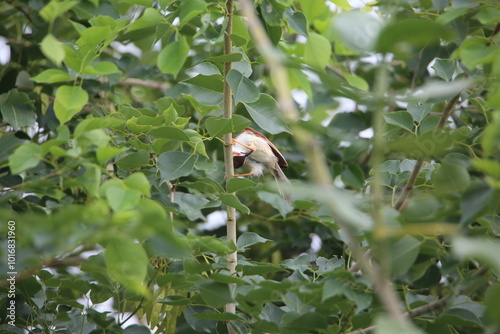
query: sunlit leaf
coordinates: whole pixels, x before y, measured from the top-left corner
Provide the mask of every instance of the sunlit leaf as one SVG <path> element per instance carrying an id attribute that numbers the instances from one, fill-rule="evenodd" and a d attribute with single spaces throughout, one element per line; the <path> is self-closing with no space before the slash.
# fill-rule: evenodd
<path id="1" fill-rule="evenodd" d="M 316 33 L 310 33 L 305 46 L 304 56 L 304 60 L 307 64 L 320 70 L 324 69 L 326 65 L 330 59 L 331 53 L 331 46 L 329 41 L 323 36 Z"/>
<path id="2" fill-rule="evenodd" d="M 89 97 L 87 92 L 79 86 L 62 86 L 58 88 L 55 97 L 54 106 L 54 110 L 57 118 L 62 125 L 68 121 L 83 108 L 88 101 Z"/>
<path id="3" fill-rule="evenodd" d="M 157 63 L 160 70 L 164 73 L 171 74 L 176 78 L 187 58 L 190 48 L 184 36 L 180 36 L 178 40 L 173 42 L 169 44 L 159 53 Z"/>
<path id="4" fill-rule="evenodd" d="M 147 272 L 148 258 L 143 248 L 137 243 L 129 239 L 116 239 L 109 242 L 106 246 L 105 256 L 107 273 L 111 279 L 123 285 L 127 288 L 133 291 L 142 293 L 145 291 L 144 282 Z"/>
<path id="5" fill-rule="evenodd" d="M 26 143 L 16 149 L 13 154 L 9 156 L 9 163 L 10 169 L 12 174 L 18 174 L 28 169 L 33 168 L 37 166 L 42 156 L 42 150 L 40 146 L 34 143 Z"/>

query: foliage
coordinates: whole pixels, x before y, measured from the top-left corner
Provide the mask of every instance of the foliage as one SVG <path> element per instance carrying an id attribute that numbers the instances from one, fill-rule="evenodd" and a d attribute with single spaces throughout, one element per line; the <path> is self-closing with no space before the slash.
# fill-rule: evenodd
<path id="1" fill-rule="evenodd" d="M 7 220 L 16 222 L 16 327 L 7 324 L 5 309 L 8 301 L 6 284 L 1 287 L 0 329 L 18 333 L 225 333 L 228 320 L 238 333 L 346 333 L 374 326 L 377 333 L 411 331 L 388 316 L 370 278 L 354 269 L 348 230 L 354 230 L 355 237 L 392 280 L 404 310 L 410 312 L 414 327 L 425 333 L 495 333 L 500 329 L 499 240 L 500 134 L 500 7 L 496 1 L 425 0 L 415 1 L 383 0 L 355 10 L 347 0 L 255 0 L 257 13 L 288 72 L 288 82 L 300 106 L 300 120 L 290 125 L 281 116 L 269 70 L 236 2 L 231 38 L 235 53 L 223 54 L 223 40 L 228 21 L 223 0 L 89 0 L 41 1 L 7 0 L 0 5 L 0 34 L 9 42 L 10 61 L 1 68 L 0 199 L 2 257 L 0 274 L 6 282 Z M 236 179 L 225 181 L 221 136 L 251 125 L 266 132 L 288 159 L 294 197 L 293 207 L 287 206 L 271 181 Z M 325 189 L 311 182 L 315 174 L 290 135 L 301 131 L 313 134 L 321 144 L 336 187 Z M 224 227 L 208 231 L 201 227 L 227 206 L 239 209 L 237 245 L 226 239 Z M 231 120 L 222 118 L 223 62 L 233 63 L 226 80 L 232 89 L 236 112 Z M 238 250 L 238 275 L 228 274 L 227 254 Z M 126 323 L 129 313 L 142 317 L 141 326 Z M 223 312 L 223 305 L 236 302 L 237 314 Z M 381 145 L 367 135 L 373 129 L 384 138 Z M 323 241 L 320 250 L 311 247 L 311 237 Z M 376 128 L 377 113 L 383 112 L 383 128 Z M 397 210 L 395 204 L 405 192 L 409 195 Z M 109 311 L 97 307 L 108 301 Z M 382 186 L 381 198 L 375 196 Z"/>

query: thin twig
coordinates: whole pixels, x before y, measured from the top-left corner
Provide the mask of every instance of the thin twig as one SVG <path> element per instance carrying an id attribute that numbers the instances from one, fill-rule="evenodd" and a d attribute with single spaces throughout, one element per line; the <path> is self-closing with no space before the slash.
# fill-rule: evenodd
<path id="1" fill-rule="evenodd" d="M 454 107 L 456 103 L 460 97 L 460 93 L 455 96 L 449 100 L 444 109 L 436 129 L 439 130 L 443 129 L 448 119 L 453 111 Z"/>
<path id="2" fill-rule="evenodd" d="M 28 21 L 32 22 L 33 20 L 33 19 L 32 15 L 25 10 L 22 6 L 17 5 L 13 5 L 14 0 L 6 0 L 6 2 L 12 5 L 25 16 L 28 20 Z"/>
<path id="3" fill-rule="evenodd" d="M 415 185 L 419 174 L 424 162 L 424 156 L 418 158 L 416 163 L 413 169 L 409 179 L 402 191 L 395 204 L 395 209 L 402 212 L 405 208 L 411 192 Z M 458 94 L 451 99 L 450 99 L 444 108 L 437 126 L 436 131 L 442 130 L 451 114 L 455 105 L 460 97 L 460 94 Z"/>
<path id="4" fill-rule="evenodd" d="M 410 176 L 395 204 L 395 209 L 401 212 L 405 209 L 406 205 L 402 205 L 407 202 L 407 200 L 415 185 L 419 174 L 424 162 L 424 156 L 418 158 Z"/>
<path id="5" fill-rule="evenodd" d="M 38 272 L 44 268 L 50 268 L 66 266 L 75 266 L 86 260 L 79 256 L 75 256 L 73 257 L 69 257 L 60 259 L 54 258 L 45 261 L 39 266 L 34 267 L 15 276 L 16 282 L 20 282 L 34 275 Z M 6 286 L 9 282 L 7 280 L 3 280 L 1 284 L 2 286 Z"/>
<path id="6" fill-rule="evenodd" d="M 228 119 L 232 119 L 232 95 L 231 88 L 227 80 L 227 76 L 232 67 L 232 63 L 227 61 L 224 66 L 223 106 L 224 118 Z M 234 177 L 234 169 L 232 147 L 232 133 L 228 133 L 223 136 L 224 142 L 224 151 L 225 173 L 226 178 L 230 179 Z M 233 0 L 226 0 L 226 15 L 228 22 L 224 37 L 224 54 L 227 55 L 232 53 L 232 42 L 230 38 L 233 26 L 233 10 L 234 5 Z M 237 236 L 236 209 L 228 206 L 227 209 L 227 219 L 226 223 L 227 233 L 227 239 L 232 241 L 236 246 Z M 228 265 L 228 269 L 231 274 L 236 274 L 237 258 L 237 251 L 236 251 L 227 255 Z M 225 305 L 225 311 L 228 313 L 236 314 L 236 304 L 233 302 Z M 229 321 L 227 323 L 227 327 L 229 334 L 236 334 L 236 332 Z"/>
<path id="7" fill-rule="evenodd" d="M 175 198 L 175 194 L 176 188 L 169 180 L 167 180 L 165 181 L 169 189 L 170 202 L 173 203 L 174 203 Z M 173 222 L 174 217 L 173 215 L 173 211 L 170 211 L 169 214 L 170 221 Z"/>

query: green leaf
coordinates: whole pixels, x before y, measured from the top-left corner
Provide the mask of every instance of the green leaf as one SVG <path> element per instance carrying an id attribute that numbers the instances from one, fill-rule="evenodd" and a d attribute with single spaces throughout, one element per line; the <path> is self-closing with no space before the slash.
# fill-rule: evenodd
<path id="1" fill-rule="evenodd" d="M 407 235 L 402 238 L 393 245 L 390 252 L 391 256 L 391 272 L 397 275 L 402 275 L 406 273 L 411 267 L 415 261 L 418 255 L 420 250 L 420 246 L 421 242 L 417 239 L 411 236 Z"/>
<path id="2" fill-rule="evenodd" d="M 240 102 L 249 103 L 254 102 L 258 100 L 260 95 L 260 91 L 253 82 L 237 70 L 231 69 L 227 76 L 227 81 L 230 86 L 231 87 L 235 103 L 236 104 Z"/>
<path id="3" fill-rule="evenodd" d="M 313 22 L 320 17 L 327 15 L 328 15 L 329 11 L 329 10 L 324 0 L 299 0 L 300 6 L 303 12 L 306 16 L 308 20 L 308 22 Z"/>
<path id="4" fill-rule="evenodd" d="M 406 19 L 390 23 L 384 27 L 378 36 L 375 49 L 379 52 L 391 52 L 399 56 L 409 57 L 414 55 L 414 50 L 433 45 L 439 45 L 441 40 L 450 40 L 453 35 L 452 31 L 447 27 L 429 19 Z"/>
<path id="5" fill-rule="evenodd" d="M 489 185 L 485 183 L 474 183 L 468 188 L 467 188 L 461 199 L 460 203 L 460 207 L 462 212 L 462 216 L 460 222 L 462 224 L 469 223 L 472 219 L 476 217 L 490 204 L 490 200 L 494 193 L 493 189 Z"/>
<path id="6" fill-rule="evenodd" d="M 333 23 L 334 33 L 337 40 L 336 44 L 339 44 L 338 42 L 342 42 L 346 48 L 358 52 L 362 52 L 373 51 L 375 41 L 382 27 L 381 20 L 369 13 L 361 11 L 347 11 L 335 16 Z M 343 54 L 348 54 L 348 50 L 344 50 Z M 336 45 L 336 51 L 338 46 Z"/>
<path id="7" fill-rule="evenodd" d="M 291 331 L 295 333 L 308 333 L 317 330 L 320 332 L 322 332 L 326 330 L 328 324 L 324 316 L 317 312 L 304 312 L 300 313 L 292 311 L 283 314 L 283 316 L 280 325 L 281 332 L 287 333 Z"/>
<path id="8" fill-rule="evenodd" d="M 175 127 L 169 126 L 163 126 L 152 130 L 147 134 L 157 138 L 163 138 L 175 140 L 180 141 L 190 141 L 190 139 L 187 133 L 182 130 Z"/>
<path id="9" fill-rule="evenodd" d="M 362 77 L 346 73 L 344 76 L 347 82 L 352 86 L 363 91 L 367 91 L 369 90 L 369 86 L 365 79 L 362 78 Z"/>
<path id="10" fill-rule="evenodd" d="M 236 192 L 240 190 L 252 187 L 256 185 L 257 183 L 245 178 L 231 178 L 233 179 L 229 179 L 226 183 L 226 189 L 228 193 L 231 193 Z"/>
<path id="11" fill-rule="evenodd" d="M 233 122 L 234 130 L 235 132 L 239 132 L 243 130 L 245 128 L 250 126 L 251 125 L 251 121 L 247 118 L 243 116 L 237 114 L 233 114 L 232 120 Z"/>
<path id="12" fill-rule="evenodd" d="M 40 45 L 43 54 L 55 64 L 60 66 L 65 57 L 65 51 L 62 43 L 57 40 L 53 35 L 49 33 L 45 36 Z"/>
<path id="13" fill-rule="evenodd" d="M 169 44 L 159 53 L 157 63 L 158 67 L 163 73 L 172 74 L 175 79 L 183 66 L 188 56 L 190 48 L 189 44 L 184 36 L 180 36 L 178 40 Z"/>
<path id="14" fill-rule="evenodd" d="M 198 288 L 199 288 L 202 299 L 209 305 L 215 308 L 223 307 L 225 305 L 233 301 L 228 285 L 226 284 L 210 281 L 206 281 L 208 282 L 203 282 L 198 284 Z"/>
<path id="15" fill-rule="evenodd" d="M 411 322 L 407 321 L 408 322 L 399 321 L 388 316 L 389 315 L 378 315 L 375 320 L 375 327 L 374 334 L 399 334 L 403 333 L 408 334 L 423 334 L 423 332 L 415 327 Z"/>
<path id="16" fill-rule="evenodd" d="M 198 158 L 198 155 L 191 154 L 184 152 L 167 152 L 162 154 L 158 158 L 157 163 L 157 167 L 160 172 L 162 182 L 164 181 L 177 179 L 184 176 L 191 174 L 193 168 Z"/>
<path id="17" fill-rule="evenodd" d="M 101 171 L 99 167 L 95 165 L 87 164 L 89 165 L 85 165 L 85 171 L 83 175 L 79 179 L 82 185 L 87 189 L 88 193 L 95 197 L 99 197 L 99 186 L 101 182 Z"/>
<path id="18" fill-rule="evenodd" d="M 288 7 L 285 11 L 285 16 L 287 20 L 289 26 L 298 33 L 306 37 L 308 37 L 308 25 L 307 20 L 304 14 L 301 12 L 294 11 L 291 7 Z"/>
<path id="19" fill-rule="evenodd" d="M 223 78 L 220 74 L 210 75 L 201 75 L 201 74 L 189 79 L 182 82 L 194 85 L 213 92 L 218 93 L 223 93 Z"/>
<path id="20" fill-rule="evenodd" d="M 289 132 L 288 128 L 287 128 L 282 119 L 278 105 L 274 98 L 266 94 L 261 94 L 259 99 L 255 102 L 251 103 L 245 103 L 244 105 L 247 110 L 254 121 L 264 130 L 272 134 L 277 134 L 283 132 Z"/>
<path id="21" fill-rule="evenodd" d="M 491 7 L 488 6 L 481 9 L 474 17 L 478 19 L 482 24 L 499 23 L 500 23 L 500 10 L 495 8 Z"/>
<path id="22" fill-rule="evenodd" d="M 500 46 L 491 47 L 488 39 L 484 38 L 473 37 L 465 40 L 460 46 L 457 52 L 459 56 L 462 61 L 469 69 L 473 69 L 475 67 L 480 64 L 488 63 L 492 62 L 497 59 L 500 52 Z"/>
<path id="23" fill-rule="evenodd" d="M 258 194 L 259 198 L 265 202 L 269 204 L 274 208 L 279 211 L 281 216 L 284 218 L 288 215 L 287 214 L 294 210 L 292 206 L 287 204 L 282 196 L 278 194 L 264 191 L 259 191 Z"/>
<path id="24" fill-rule="evenodd" d="M 342 295 L 344 289 L 344 285 L 339 281 L 331 278 L 324 280 L 324 283 L 322 291 L 322 300 L 323 302 L 329 299 L 338 295 Z"/>
<path id="25" fill-rule="evenodd" d="M 223 204 L 234 208 L 246 214 L 250 214 L 250 209 L 246 206 L 240 202 L 240 201 L 235 195 L 231 194 L 221 194 L 219 198 Z"/>
<path id="26" fill-rule="evenodd" d="M 135 189 L 140 191 L 142 195 L 149 197 L 151 196 L 150 189 L 151 186 L 148 179 L 147 178 L 143 173 L 137 172 L 130 175 L 126 178 L 124 179 L 124 183 L 128 188 Z"/>
<path id="27" fill-rule="evenodd" d="M 36 167 L 39 163 L 42 156 L 42 148 L 38 145 L 34 143 L 27 143 L 20 146 L 15 150 L 13 154 L 9 156 L 9 163 L 11 174 L 16 175 L 26 170 Z"/>
<path id="28" fill-rule="evenodd" d="M 500 305 L 497 300 L 500 300 L 500 283 L 497 282 L 492 285 L 488 287 L 485 296 L 484 303 L 486 307 L 485 313 L 489 320 L 496 324 L 497 328 L 500 326 Z"/>
<path id="29" fill-rule="evenodd" d="M 72 78 L 67 72 L 60 69 L 49 69 L 40 73 L 36 76 L 30 79 L 38 83 L 54 83 L 68 81 L 72 80 Z"/>
<path id="30" fill-rule="evenodd" d="M 432 106 L 432 104 L 428 103 L 409 103 L 407 107 L 407 111 L 410 113 L 412 117 L 414 122 L 420 123 L 424 120 L 431 110 Z"/>
<path id="31" fill-rule="evenodd" d="M 139 168 L 150 165 L 150 158 L 149 153 L 143 150 L 140 150 L 140 151 L 132 153 L 116 161 L 116 163 L 119 168 L 126 169 L 130 169 Z"/>
<path id="32" fill-rule="evenodd" d="M 238 239 L 236 244 L 239 250 L 240 249 L 244 249 L 256 244 L 260 243 L 264 243 L 271 240 L 263 238 L 256 233 L 252 232 L 244 232 Z"/>
<path id="33" fill-rule="evenodd" d="M 399 111 L 397 112 L 387 113 L 383 115 L 386 122 L 390 124 L 394 125 L 410 132 L 414 131 L 413 130 L 413 118 L 411 114 L 406 111 Z"/>
<path id="34" fill-rule="evenodd" d="M 180 21 L 179 26 L 181 28 L 188 22 L 192 19 L 197 16 L 204 11 L 207 6 L 206 2 L 202 0 L 187 0 L 182 2 L 180 9 L 179 17 Z"/>
<path id="35" fill-rule="evenodd" d="M 62 125 L 68 121 L 85 106 L 89 98 L 88 93 L 79 86 L 62 86 L 58 88 L 55 97 L 54 106 L 54 110 L 57 118 Z"/>
<path id="36" fill-rule="evenodd" d="M 204 59 L 204 61 L 209 62 L 217 62 L 221 63 L 228 62 L 238 62 L 242 60 L 243 58 L 243 54 L 238 52 L 237 52 L 229 54 L 210 57 Z"/>
<path id="37" fill-rule="evenodd" d="M 96 154 L 98 161 L 101 165 L 103 164 L 115 156 L 127 151 L 127 148 L 125 147 L 118 148 L 114 147 L 106 146 L 101 146 L 97 148 Z"/>
<path id="38" fill-rule="evenodd" d="M 153 8 L 146 8 L 141 16 L 131 24 L 127 27 L 127 33 L 138 30 L 158 25 L 164 21 L 164 18 L 157 9 Z"/>
<path id="39" fill-rule="evenodd" d="M 482 171 L 495 178 L 500 179 L 500 162 L 488 159 L 474 159 L 473 162 L 473 166 L 479 170 Z"/>
<path id="40" fill-rule="evenodd" d="M 218 119 L 214 117 L 206 118 L 205 125 L 209 134 L 212 138 L 220 136 L 234 131 L 232 121 L 232 119 L 224 118 L 220 118 Z"/>
<path id="41" fill-rule="evenodd" d="M 141 192 L 135 189 L 125 189 L 120 186 L 108 186 L 105 192 L 107 200 L 111 208 L 116 212 L 124 211 L 134 209 L 138 204 L 140 200 Z"/>
<path id="42" fill-rule="evenodd" d="M 17 131 L 20 127 L 31 126 L 36 122 L 36 116 L 29 104 L 18 104 L 2 103 L 0 106 L 2 117 L 3 115 L 3 120 L 10 124 Z"/>
<path id="43" fill-rule="evenodd" d="M 95 64 L 91 66 L 86 66 L 82 72 L 84 74 L 103 75 L 107 75 L 121 72 L 115 64 L 111 62 L 107 61 L 103 61 Z"/>
<path id="44" fill-rule="evenodd" d="M 114 239 L 106 244 L 105 258 L 107 273 L 112 280 L 135 292 L 144 293 L 145 289 L 144 281 L 146 277 L 149 260 L 145 251 L 139 244 L 129 239 Z"/>
<path id="45" fill-rule="evenodd" d="M 227 284 L 249 285 L 249 283 L 245 280 L 241 278 L 236 277 L 230 274 L 230 273 L 226 271 L 222 271 L 217 273 L 213 273 L 210 275 L 210 279 L 217 282 Z"/>
<path id="46" fill-rule="evenodd" d="M 331 46 L 329 41 L 323 36 L 316 33 L 310 33 L 305 46 L 304 55 L 304 59 L 305 63 L 320 70 L 323 70 L 330 59 L 331 55 Z"/>
<path id="47" fill-rule="evenodd" d="M 56 18 L 60 16 L 73 7 L 79 3 L 79 1 L 66 1 L 62 2 L 55 0 L 51 0 L 47 5 L 40 10 L 40 16 L 50 23 L 54 22 Z"/>
<path id="48" fill-rule="evenodd" d="M 470 180 L 470 176 L 466 168 L 462 165 L 457 163 L 447 162 L 445 161 L 441 166 L 439 170 L 433 173 L 431 179 L 435 186 L 437 191 L 446 192 L 460 192 L 465 190 L 469 186 Z"/>
<path id="49" fill-rule="evenodd" d="M 453 254 L 462 260 L 468 260 L 471 258 L 490 265 L 497 275 L 500 274 L 500 257 L 497 255 L 500 254 L 500 241 L 481 237 L 472 238 L 459 236 L 453 239 L 453 249 L 452 247 Z"/>
<path id="50" fill-rule="evenodd" d="M 328 0 L 333 3 L 342 9 L 347 10 L 349 10 L 353 7 L 346 1 L 348 0 Z"/>
<path id="51" fill-rule="evenodd" d="M 187 298 L 183 296 L 177 295 L 171 295 L 165 298 L 161 298 L 157 300 L 158 303 L 170 305 L 188 305 L 191 303 L 190 299 Z"/>
<path id="52" fill-rule="evenodd" d="M 436 75 L 441 78 L 447 81 L 450 81 L 453 77 L 453 76 L 455 69 L 455 63 L 453 60 L 436 58 L 434 65 L 431 67 L 436 71 Z"/>

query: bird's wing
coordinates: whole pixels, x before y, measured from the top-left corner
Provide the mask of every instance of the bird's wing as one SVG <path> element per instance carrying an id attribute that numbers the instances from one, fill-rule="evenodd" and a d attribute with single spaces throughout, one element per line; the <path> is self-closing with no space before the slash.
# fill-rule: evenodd
<path id="1" fill-rule="evenodd" d="M 261 133 L 251 128 L 245 128 L 244 131 L 248 131 L 265 140 L 270 147 L 274 154 L 278 159 L 278 165 L 282 168 L 288 168 L 288 164 L 286 160 L 279 150 L 276 147 L 271 141 L 269 141 L 267 137 Z"/>

